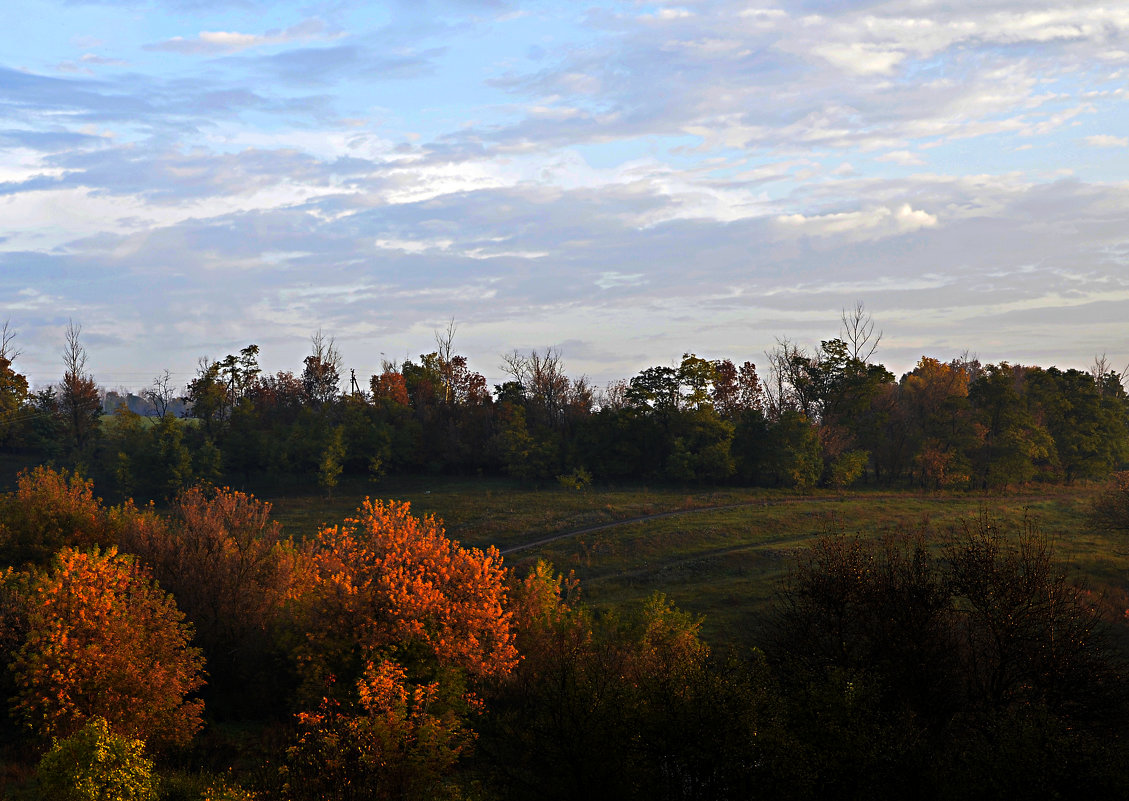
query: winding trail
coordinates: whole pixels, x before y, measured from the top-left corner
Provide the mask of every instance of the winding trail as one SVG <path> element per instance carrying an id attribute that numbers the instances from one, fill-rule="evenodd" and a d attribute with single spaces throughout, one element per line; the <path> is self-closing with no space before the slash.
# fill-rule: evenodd
<path id="1" fill-rule="evenodd" d="M 504 556 L 539 547 L 563 539 L 625 525 L 682 515 L 711 511 L 721 511 L 739 508 L 752 507 L 765 507 L 782 502 L 780 501 L 771 502 L 764 500 L 716 506 L 708 506 L 664 512 L 628 518 L 607 523 L 567 531 L 526 543 L 510 546 L 499 551 Z"/>
<path id="2" fill-rule="evenodd" d="M 807 503 L 828 503 L 854 499 L 854 496 L 804 496 L 772 500 L 763 499 L 732 504 L 675 510 L 623 519 L 601 524 L 563 532 L 529 542 L 515 545 L 500 549 L 500 553 L 504 556 L 532 549 L 564 539 L 630 524 L 695 513 L 757 507 L 765 508 L 771 506 Z M 881 493 L 870 496 L 872 500 L 881 501 L 899 496 Z M 947 502 L 959 502 L 959 498 L 947 498 Z"/>

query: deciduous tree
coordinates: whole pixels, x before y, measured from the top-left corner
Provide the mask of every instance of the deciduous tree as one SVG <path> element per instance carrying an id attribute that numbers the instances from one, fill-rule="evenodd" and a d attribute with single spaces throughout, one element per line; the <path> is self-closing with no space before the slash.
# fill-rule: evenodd
<path id="1" fill-rule="evenodd" d="M 59 553 L 50 567 L 35 574 L 29 589 L 27 635 L 12 664 L 18 689 L 14 708 L 36 734 L 46 737 L 71 735 L 94 717 L 104 717 L 117 734 L 140 739 L 157 749 L 186 744 L 201 726 L 202 703 L 188 697 L 203 685 L 203 662 L 199 650 L 189 646 L 191 631 L 172 599 L 132 557 L 120 554 L 112 547 L 104 551 L 67 548 Z"/>
<path id="2" fill-rule="evenodd" d="M 64 374 L 59 394 L 59 404 L 75 448 L 81 450 L 97 431 L 101 413 L 101 399 L 93 376 L 86 372 L 87 353 L 80 340 L 82 326 L 71 321 L 66 329 L 63 353 Z"/>
<path id="3" fill-rule="evenodd" d="M 12 343 L 16 333 L 11 328 L 7 319 L 0 328 L 0 448 L 9 447 L 17 441 L 22 427 L 23 419 L 29 399 L 29 387 L 26 377 L 15 371 L 12 366 L 15 359 L 19 356 L 19 352 Z"/>
<path id="4" fill-rule="evenodd" d="M 301 379 L 307 397 L 310 403 L 317 407 L 322 407 L 334 401 L 339 393 L 340 373 L 343 367 L 340 351 L 336 348 L 334 338 L 325 336 L 320 329 L 311 337 L 312 352 L 305 360 Z"/>
<path id="5" fill-rule="evenodd" d="M 464 671 L 472 680 L 510 671 L 517 658 L 505 598 L 500 555 L 492 548 L 485 552 L 464 549 L 448 539 L 439 523 L 432 517 L 416 518 L 406 503 L 365 500 L 356 517 L 319 532 L 312 550 L 318 577 L 309 601 L 307 639 L 299 651 L 309 689 L 319 689 L 330 675 L 349 688 L 360 676 L 366 663 L 391 658 L 401 663 L 413 678 L 430 675 L 443 666 Z"/>
<path id="6" fill-rule="evenodd" d="M 287 676 L 276 663 L 274 641 L 287 604 L 307 589 L 310 574 L 306 560 L 289 541 L 282 539 L 280 525 L 270 518 L 270 504 L 237 490 L 194 487 L 178 494 L 167 516 L 161 517 L 148 510 L 126 510 L 120 523 L 122 548 L 137 555 L 152 569 L 161 586 L 169 591 L 195 628 L 195 643 L 203 649 L 209 663 L 209 703 L 216 700 L 222 714 L 239 714 L 259 705 L 259 709 L 277 706 L 282 699 L 269 697 L 286 685 Z"/>
<path id="7" fill-rule="evenodd" d="M 93 482 L 65 470 L 58 471 L 41 466 L 18 474 L 16 491 L 0 496 L 0 563 L 21 566 L 27 563 L 44 564 L 60 549 L 66 546 L 88 547 L 110 545 L 114 540 L 114 531 L 102 502 L 93 495 Z"/>

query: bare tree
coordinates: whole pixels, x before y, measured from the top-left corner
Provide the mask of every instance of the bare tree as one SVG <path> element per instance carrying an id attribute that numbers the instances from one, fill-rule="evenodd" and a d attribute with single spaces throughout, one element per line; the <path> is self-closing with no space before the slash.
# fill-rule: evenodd
<path id="1" fill-rule="evenodd" d="M 604 389 L 599 391 L 594 401 L 594 406 L 599 409 L 605 408 L 619 410 L 624 408 L 628 405 L 627 396 L 628 384 L 626 380 L 619 379 L 608 383 Z"/>
<path id="2" fill-rule="evenodd" d="M 76 446 L 79 450 L 88 442 L 90 437 L 97 428 L 101 411 L 101 400 L 94 378 L 86 372 L 87 353 L 80 341 L 81 326 L 70 319 L 66 330 L 62 357 L 65 369 L 60 395 L 60 404 Z"/>
<path id="3" fill-rule="evenodd" d="M 1113 364 L 1104 351 L 1095 357 L 1089 372 L 1092 377 L 1099 396 L 1103 396 L 1115 386 L 1123 383 L 1126 373 L 1129 369 L 1129 364 L 1118 374 L 1113 369 Z"/>
<path id="4" fill-rule="evenodd" d="M 434 335 L 437 346 L 437 352 L 441 360 L 445 363 L 450 363 L 453 355 L 453 342 L 457 327 L 454 319 L 452 317 L 448 322 L 446 329 L 443 331 L 435 330 Z"/>
<path id="5" fill-rule="evenodd" d="M 339 389 L 340 373 L 343 368 L 343 361 L 340 352 L 336 347 L 334 338 L 325 336 L 319 328 L 311 337 L 312 353 L 305 359 L 302 380 L 307 396 L 318 406 L 331 402 L 336 396 Z"/>
<path id="6" fill-rule="evenodd" d="M 851 358 L 867 364 L 876 351 L 882 337 L 882 331 L 874 332 L 875 325 L 871 314 L 865 310 L 864 303 L 859 299 L 851 310 L 843 309 L 841 317 L 842 329 L 842 337 L 848 347 L 848 352 Z"/>
<path id="7" fill-rule="evenodd" d="M 16 360 L 20 355 L 21 351 L 13 346 L 13 341 L 16 335 L 16 331 L 10 327 L 10 319 L 6 319 L 0 328 L 0 360 L 6 361 L 10 364 Z"/>
<path id="8" fill-rule="evenodd" d="M 82 329 L 81 325 L 69 319 L 65 334 L 64 347 L 62 356 L 65 369 L 65 375 L 72 376 L 84 376 L 87 357 L 86 351 L 80 341 L 80 337 Z"/>
<path id="9" fill-rule="evenodd" d="M 769 379 L 763 387 L 766 410 L 772 419 L 779 419 L 782 414 L 789 411 L 798 411 L 812 420 L 816 417 L 815 400 L 810 373 L 818 358 L 786 337 L 778 338 L 776 346 L 766 353 L 769 367 Z"/>
<path id="10" fill-rule="evenodd" d="M 966 349 L 960 356 L 955 358 L 949 363 L 951 367 L 960 371 L 965 374 L 970 385 L 984 374 L 984 368 L 976 354 Z"/>
<path id="11" fill-rule="evenodd" d="M 162 420 L 166 417 L 169 405 L 174 396 L 175 391 L 171 382 L 171 373 L 166 368 L 160 376 L 155 377 L 152 386 L 142 394 L 153 406 L 157 417 Z"/>
<path id="12" fill-rule="evenodd" d="M 591 405 L 591 393 L 585 377 L 573 384 L 565 374 L 560 353 L 551 347 L 542 352 L 533 350 L 526 354 L 516 350 L 503 356 L 502 369 L 519 383 L 530 406 L 532 417 L 543 424 L 555 427 L 563 423 L 565 411 L 576 395 L 581 405 L 585 402 L 582 396 L 587 397 L 587 405 Z"/>
<path id="13" fill-rule="evenodd" d="M 446 329 L 443 331 L 435 330 L 434 335 L 437 346 L 438 365 L 443 383 L 444 402 L 450 404 L 455 402 L 455 374 L 456 366 L 453 361 L 455 357 L 453 346 L 454 335 L 457 329 L 455 321 L 452 317 L 448 322 Z"/>

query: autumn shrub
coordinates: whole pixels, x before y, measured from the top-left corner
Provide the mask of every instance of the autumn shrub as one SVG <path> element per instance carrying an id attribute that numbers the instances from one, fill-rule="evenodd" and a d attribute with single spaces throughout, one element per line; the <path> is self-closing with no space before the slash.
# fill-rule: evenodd
<path id="1" fill-rule="evenodd" d="M 320 532 L 310 548 L 315 570 L 313 585 L 301 604 L 302 637 L 293 649 L 304 680 L 302 698 L 318 711 L 298 715 L 299 736 L 288 757 L 288 783 L 293 798 L 433 798 L 444 794 L 451 769 L 474 741 L 470 720 L 482 706 L 475 691 L 483 681 L 508 673 L 517 661 L 500 557 L 496 550 L 465 550 L 449 539 L 434 518 L 413 516 L 407 503 L 365 501 L 356 517 Z"/>
<path id="2" fill-rule="evenodd" d="M 659 594 L 623 616 L 595 614 L 579 603 L 574 579 L 554 574 L 550 565 L 539 561 L 524 578 L 511 578 L 511 601 L 522 662 L 492 687 L 474 762 L 501 798 L 709 799 L 771 797 L 781 749 L 776 749 L 779 707 L 764 661 L 714 659 L 699 633 L 701 621 L 681 611 Z"/>
<path id="3" fill-rule="evenodd" d="M 156 801 L 158 783 L 153 764 L 144 754 L 144 742 L 113 733 L 105 719 L 96 716 L 69 737 L 55 741 L 52 747 L 41 759 L 37 773 L 38 788 L 44 801 Z"/>
<path id="4" fill-rule="evenodd" d="M 179 494 L 164 518 L 146 510 L 134 510 L 121 525 L 121 548 L 139 556 L 152 570 L 161 587 L 170 592 L 195 629 L 195 644 L 202 648 L 209 662 L 209 702 L 219 702 L 213 712 L 248 714 L 279 706 L 285 695 L 286 661 L 276 646 L 278 628 L 287 603 L 302 593 L 309 573 L 306 557 L 281 536 L 280 525 L 270 518 L 270 504 L 240 491 L 194 487 Z"/>
<path id="5" fill-rule="evenodd" d="M 188 697 L 203 684 L 203 662 L 199 650 L 189 646 L 191 631 L 171 598 L 132 557 L 120 554 L 112 547 L 104 551 L 67 548 L 57 554 L 52 565 L 31 575 L 28 588 L 26 637 L 11 662 L 16 689 L 14 710 L 36 734 L 46 737 L 68 737 L 94 717 L 103 717 L 117 734 L 140 739 L 158 749 L 186 744 L 201 726 L 202 702 Z"/>
<path id="6" fill-rule="evenodd" d="M 504 575 L 498 550 L 468 550 L 449 540 L 440 524 L 431 517 L 413 517 L 408 503 L 365 501 L 354 519 L 320 531 L 312 549 L 317 578 L 305 604 L 306 638 L 297 650 L 308 690 L 318 693 L 331 675 L 351 688 L 360 677 L 367 663 L 392 658 L 408 670 L 412 678 L 429 676 L 439 667 L 454 667 L 475 679 L 508 672 L 518 659 L 505 600 Z"/>
<path id="7" fill-rule="evenodd" d="M 0 564 L 19 566 L 29 563 L 45 564 L 57 550 L 65 546 L 84 547 L 113 544 L 114 534 L 105 509 L 100 500 L 93 495 L 93 484 L 76 473 L 40 466 L 19 474 L 16 491 L 0 496 Z"/>
<path id="8" fill-rule="evenodd" d="M 1089 513 L 1090 524 L 1100 530 L 1116 532 L 1129 532 L 1129 471 L 1115 473 L 1106 488 L 1094 498 Z"/>
<path id="9" fill-rule="evenodd" d="M 335 801 L 364 801 L 380 799 L 403 801 L 449 798 L 454 791 L 446 776 L 473 739 L 473 733 L 464 726 L 451 701 L 440 697 L 453 689 L 436 681 L 422 686 L 409 684 L 404 668 L 386 659 L 378 664 L 369 663 L 357 685 L 356 703 L 346 704 L 325 698 L 317 712 L 298 715 L 299 739 L 287 752 L 287 763 L 283 770 L 286 796 L 293 801 L 331 799 Z"/>

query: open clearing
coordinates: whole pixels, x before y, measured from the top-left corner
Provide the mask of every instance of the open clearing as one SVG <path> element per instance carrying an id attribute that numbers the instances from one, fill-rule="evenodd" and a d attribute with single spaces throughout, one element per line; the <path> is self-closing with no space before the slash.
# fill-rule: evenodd
<path id="1" fill-rule="evenodd" d="M 410 501 L 416 514 L 433 514 L 444 521 L 450 536 L 466 545 L 511 551 L 505 561 L 521 572 L 540 557 L 581 579 L 582 596 L 597 607 L 622 608 L 660 591 L 681 607 L 705 617 L 704 632 L 711 643 L 755 641 L 755 621 L 801 548 L 821 534 L 841 533 L 875 537 L 901 530 L 919 531 L 939 547 L 966 522 L 985 512 L 1008 525 L 1018 525 L 1027 514 L 1056 539 L 1057 554 L 1076 578 L 1117 595 L 1124 592 L 1129 571 L 1129 551 L 1117 537 L 1090 531 L 1084 517 L 1097 487 L 1041 487 L 1005 495 L 864 491 L 802 495 L 787 491 L 732 488 L 682 489 L 640 487 L 591 489 L 585 492 L 532 488 L 497 480 L 415 480 L 349 487 L 331 502 L 317 496 L 291 496 L 273 499 L 275 515 L 294 536 L 307 536 L 320 525 L 337 523 L 356 509 L 364 495 Z"/>

